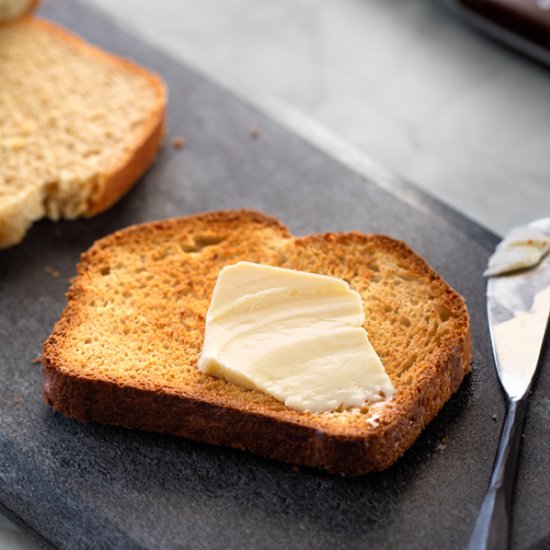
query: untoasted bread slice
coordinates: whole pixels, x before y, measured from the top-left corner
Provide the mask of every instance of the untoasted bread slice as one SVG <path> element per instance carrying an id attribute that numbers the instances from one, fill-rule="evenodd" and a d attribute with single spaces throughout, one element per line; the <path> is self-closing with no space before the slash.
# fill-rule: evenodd
<path id="1" fill-rule="evenodd" d="M 51 23 L 30 17 L 0 27 L 0 248 L 19 243 L 33 221 L 46 216 L 53 220 L 94 215 L 106 209 L 119 199 L 136 181 L 153 160 L 163 137 L 166 96 L 164 86 L 158 77 L 130 62 L 105 53 Z"/>
<path id="2" fill-rule="evenodd" d="M 30 15 L 37 7 L 39 3 L 39 0 L 0 0 L 0 24 L 5 23 L 12 22 L 20 18 Z"/>
<path id="3" fill-rule="evenodd" d="M 459 386 L 471 363 L 471 340 L 468 314 L 463 299 L 404 244 L 385 236 L 347 233 L 294 237 L 275 219 L 252 211 L 230 211 L 205 214 L 130 227 L 98 241 L 82 258 L 68 294 L 68 305 L 43 349 L 43 388 L 47 403 L 70 417 L 171 434 L 215 444 L 229 445 L 287 462 L 322 468 L 335 473 L 357 475 L 388 467 L 400 457 Z M 386 405 L 319 413 L 301 412 L 290 408 L 266 394 L 241 387 L 199 372 L 196 365 L 203 342 L 205 317 L 215 281 L 222 266 L 245 260 L 345 278 L 363 299 L 369 336 L 397 391 Z"/>

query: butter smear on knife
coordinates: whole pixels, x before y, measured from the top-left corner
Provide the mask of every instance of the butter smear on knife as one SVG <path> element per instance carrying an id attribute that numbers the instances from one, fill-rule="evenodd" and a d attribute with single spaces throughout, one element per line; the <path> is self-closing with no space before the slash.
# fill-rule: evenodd
<path id="1" fill-rule="evenodd" d="M 304 411 L 320 412 L 345 407 L 357 407 L 369 402 L 387 400 L 394 394 L 394 388 L 378 356 L 369 341 L 363 325 L 365 318 L 361 297 L 343 280 L 321 275 L 245 262 L 239 262 L 220 271 L 207 315 L 204 344 L 198 367 L 201 371 L 247 388 L 265 392 L 289 407 Z"/>
<path id="2" fill-rule="evenodd" d="M 519 226 L 512 230 L 497 247 L 493 255 L 490 257 L 488 266 L 483 275 L 490 276 L 503 274 L 526 268 L 532 267 L 538 264 L 544 256 L 550 249 L 550 237 L 538 230 L 525 226 Z"/>

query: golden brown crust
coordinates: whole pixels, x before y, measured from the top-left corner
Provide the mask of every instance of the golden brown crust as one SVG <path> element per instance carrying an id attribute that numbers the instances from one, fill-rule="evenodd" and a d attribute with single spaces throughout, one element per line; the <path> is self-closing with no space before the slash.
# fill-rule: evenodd
<path id="1" fill-rule="evenodd" d="M 90 202 L 84 217 L 91 217 L 104 211 L 109 208 L 128 192 L 153 162 L 162 144 L 165 131 L 164 112 L 158 119 L 152 131 L 144 133 L 143 141 L 132 150 L 130 154 L 108 173 L 104 177 L 99 187 L 100 191 Z"/>
<path id="2" fill-rule="evenodd" d="M 32 1 L 29 7 L 25 13 L 24 15 L 29 15 L 35 12 L 38 8 L 40 4 L 40 0 L 32 0 Z"/>
<path id="3" fill-rule="evenodd" d="M 316 235 L 294 239 L 277 220 L 256 212 L 244 211 L 210 213 L 130 227 L 97 242 L 81 259 L 77 276 L 68 293 L 68 306 L 43 347 L 43 383 L 45 399 L 54 409 L 79 420 L 100 422 L 167 433 L 215 444 L 228 445 L 287 462 L 322 468 L 334 473 L 358 475 L 390 466 L 405 452 L 455 391 L 470 368 L 472 353 L 468 313 L 462 298 L 403 243 L 380 235 L 365 235 L 357 233 Z M 287 248 L 303 253 L 319 245 L 336 250 L 361 247 L 373 247 L 405 262 L 408 270 L 426 280 L 456 321 L 453 329 L 436 348 L 437 354 L 416 369 L 414 384 L 402 384 L 389 404 L 380 411 L 380 421 L 369 427 L 321 422 L 319 415 L 273 406 L 267 399 L 236 401 L 221 393 L 193 393 L 158 387 L 146 382 L 80 374 L 66 351 L 67 341 L 82 320 L 82 304 L 95 269 L 114 247 L 133 246 L 146 236 L 176 235 L 192 226 L 211 227 L 217 231 L 224 227 L 268 228 Z M 383 343 L 374 326 L 368 328 L 375 348 Z M 331 258 L 326 262 L 337 268 L 340 260 Z"/>
<path id="4" fill-rule="evenodd" d="M 23 14 L 22 13 L 21 17 L 27 17 L 32 15 L 38 8 L 40 4 L 40 0 L 32 0 L 30 4 Z"/>

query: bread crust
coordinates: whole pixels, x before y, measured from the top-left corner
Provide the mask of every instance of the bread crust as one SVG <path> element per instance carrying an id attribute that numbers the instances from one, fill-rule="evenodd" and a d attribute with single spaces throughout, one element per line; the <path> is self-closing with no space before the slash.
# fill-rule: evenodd
<path id="1" fill-rule="evenodd" d="M 286 228 L 275 219 L 256 212 L 242 211 L 206 213 L 186 219 L 169 220 L 130 227 L 99 241 L 82 257 L 77 276 L 68 293 L 68 306 L 43 347 L 43 389 L 46 402 L 55 410 L 80 421 L 93 421 L 156 432 L 161 432 L 218 445 L 226 445 L 290 463 L 325 469 L 329 472 L 352 476 L 361 475 L 389 467 L 406 451 L 460 385 L 470 367 L 472 352 L 469 318 L 463 299 L 403 243 L 380 235 L 364 235 L 357 233 L 317 235 L 294 239 L 298 246 L 308 247 L 314 240 L 354 243 L 371 239 L 375 244 L 410 255 L 413 267 L 428 275 L 434 285 L 443 285 L 450 304 L 461 317 L 460 330 L 440 349 L 437 357 L 422 373 L 414 385 L 400 389 L 381 411 L 381 423 L 360 430 L 342 429 L 320 429 L 315 414 L 288 410 L 283 412 L 255 407 L 237 407 L 214 397 L 191 395 L 163 390 L 142 384 L 138 387 L 130 381 L 117 381 L 79 376 L 72 368 L 63 352 L 65 343 L 73 327 L 80 322 L 79 303 L 86 290 L 81 282 L 94 258 L 117 243 L 146 232 L 162 232 L 193 219 L 206 223 L 259 223 L 271 227 L 285 239 L 292 239 Z"/>
<path id="2" fill-rule="evenodd" d="M 162 144 L 166 130 L 163 113 L 156 119 L 152 119 L 140 141 L 118 165 L 111 168 L 100 181 L 97 194 L 90 198 L 89 204 L 84 216 L 90 218 L 108 209 L 130 190 L 153 162 Z"/>

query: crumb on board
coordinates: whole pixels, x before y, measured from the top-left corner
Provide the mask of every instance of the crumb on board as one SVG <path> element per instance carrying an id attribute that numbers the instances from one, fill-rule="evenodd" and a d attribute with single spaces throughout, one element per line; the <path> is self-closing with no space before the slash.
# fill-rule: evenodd
<path id="1" fill-rule="evenodd" d="M 20 405 L 18 404 L 22 403 L 22 399 L 21 397 L 17 395 L 13 395 L 13 400 L 16 405 Z"/>
<path id="2" fill-rule="evenodd" d="M 59 278 L 60 276 L 60 272 L 50 266 L 46 266 L 44 270 L 45 272 L 49 274 L 54 278 Z"/>
<path id="3" fill-rule="evenodd" d="M 258 127 L 254 126 L 250 128 L 250 137 L 254 138 L 258 138 L 260 135 L 260 131 Z"/>
<path id="4" fill-rule="evenodd" d="M 492 419 L 495 423 L 497 420 L 497 415 L 495 414 L 492 415 Z"/>
<path id="5" fill-rule="evenodd" d="M 32 363 L 36 365 L 36 364 L 40 364 L 41 362 L 41 357 L 38 355 L 33 358 Z"/>
<path id="6" fill-rule="evenodd" d="M 300 468 L 296 465 L 292 465 L 294 466 L 291 466 L 291 470 L 295 473 L 299 473 L 300 472 Z"/>
<path id="7" fill-rule="evenodd" d="M 441 443 L 439 443 L 436 448 L 436 450 L 441 452 L 441 451 L 445 450 L 446 446 L 445 444 Z"/>
<path id="8" fill-rule="evenodd" d="M 172 143 L 172 147 L 175 149 L 182 149 L 186 147 L 187 143 L 187 141 L 181 136 L 177 136 L 173 138 Z"/>

